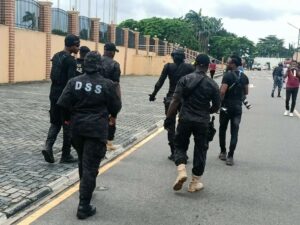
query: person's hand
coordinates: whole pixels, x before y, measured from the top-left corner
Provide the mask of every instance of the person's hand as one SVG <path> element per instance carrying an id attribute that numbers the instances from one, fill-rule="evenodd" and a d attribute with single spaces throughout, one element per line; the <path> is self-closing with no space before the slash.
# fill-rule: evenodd
<path id="1" fill-rule="evenodd" d="M 149 99 L 150 103 L 151 101 L 155 101 L 156 99 L 154 94 L 149 94 Z"/>
<path id="2" fill-rule="evenodd" d="M 65 120 L 64 123 L 66 125 L 70 125 L 71 122 L 69 120 Z"/>
<path id="3" fill-rule="evenodd" d="M 172 125 L 172 120 L 170 118 L 166 118 L 164 121 L 164 128 L 165 130 L 169 130 Z"/>
<path id="4" fill-rule="evenodd" d="M 109 125 L 112 126 L 116 124 L 116 118 L 112 117 L 110 117 L 109 120 Z"/>

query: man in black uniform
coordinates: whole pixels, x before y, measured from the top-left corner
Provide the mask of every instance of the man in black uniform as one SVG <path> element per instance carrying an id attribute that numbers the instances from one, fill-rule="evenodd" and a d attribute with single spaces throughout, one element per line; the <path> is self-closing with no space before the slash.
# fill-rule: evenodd
<path id="1" fill-rule="evenodd" d="M 115 53 L 119 51 L 114 43 L 106 43 L 104 47 L 104 54 L 101 61 L 102 61 L 103 76 L 106 78 L 111 80 L 117 84 L 117 90 L 120 97 L 121 97 L 120 84 L 119 85 L 121 72 L 120 68 L 120 64 L 116 61 L 114 59 Z M 109 125 L 109 131 L 107 145 L 107 150 L 111 151 L 116 149 L 112 142 L 114 139 L 115 134 L 116 130 L 116 118 L 112 116 L 110 116 Z"/>
<path id="2" fill-rule="evenodd" d="M 167 77 L 168 77 L 169 81 L 169 90 L 165 98 L 164 97 L 165 113 L 166 115 L 176 86 L 180 78 L 194 71 L 194 67 L 190 64 L 184 63 L 185 55 L 184 50 L 182 49 L 178 49 L 173 51 L 171 55 L 173 59 L 174 63 L 167 63 L 164 67 L 162 71 L 161 75 L 159 79 L 155 85 L 153 93 L 149 95 L 149 101 L 155 101 L 155 97 L 156 95 L 163 85 Z M 174 160 L 174 143 L 175 129 L 176 119 L 176 115 L 175 113 L 171 119 L 172 122 L 168 130 L 168 140 L 171 152 L 171 154 L 168 158 L 171 160 Z"/>
<path id="3" fill-rule="evenodd" d="M 91 51 L 90 50 L 87 46 L 81 46 L 79 50 L 80 57 L 76 59 L 77 65 L 76 74 L 77 76 L 85 74 L 84 73 L 84 59 L 87 53 Z"/>
<path id="4" fill-rule="evenodd" d="M 54 163 L 53 146 L 56 140 L 57 136 L 63 126 L 63 140 L 62 153 L 60 163 L 70 163 L 78 161 L 70 154 L 71 150 L 71 137 L 70 128 L 68 124 L 63 124 L 61 117 L 61 112 L 60 108 L 56 105 L 57 101 L 61 94 L 69 79 L 75 77 L 76 73 L 76 62 L 75 58 L 71 55 L 72 53 L 77 54 L 80 46 L 80 40 L 78 36 L 71 34 L 65 37 L 65 46 L 64 50 L 57 53 L 53 56 L 52 60 L 51 79 L 52 83 L 51 85 L 49 98 L 50 100 L 50 121 L 51 125 L 49 129 L 44 151 L 42 149 L 42 153 L 46 162 L 50 163 Z"/>
<path id="5" fill-rule="evenodd" d="M 175 162 L 178 172 L 178 176 L 174 185 L 173 188 L 176 192 L 181 189 L 183 184 L 187 179 L 186 167 L 187 161 L 187 151 L 188 149 L 190 136 L 193 134 L 195 142 L 194 151 L 192 175 L 192 179 L 189 185 L 188 192 L 195 192 L 200 190 L 204 187 L 200 180 L 204 172 L 206 160 L 206 155 L 208 147 L 208 129 L 210 118 L 210 114 L 215 113 L 219 110 L 220 104 L 220 95 L 219 88 L 215 81 L 209 78 L 206 74 L 207 73 L 210 60 L 208 56 L 204 54 L 199 54 L 196 59 L 195 63 L 196 67 L 196 71 L 181 78 L 176 87 L 167 115 L 164 125 L 167 130 L 172 124 L 172 120 L 177 111 L 180 104 L 182 104 L 179 115 L 178 125 L 176 130 L 175 141 Z"/>
<path id="6" fill-rule="evenodd" d="M 63 108 L 63 120 L 71 124 L 72 130 L 72 144 L 78 154 L 78 161 L 80 181 L 79 198 L 79 204 L 77 214 L 78 219 L 84 219 L 95 214 L 96 210 L 90 203 L 96 183 L 96 179 L 101 159 L 105 156 L 106 150 L 106 144 L 108 133 L 108 127 L 109 115 L 116 117 L 121 108 L 121 101 L 117 93 L 115 84 L 110 80 L 106 79 L 98 72 L 101 65 L 101 57 L 99 53 L 92 51 L 86 55 L 84 63 L 85 67 L 85 74 L 74 78 L 69 81 L 61 96 L 58 101 L 58 105 Z"/>
<path id="7" fill-rule="evenodd" d="M 243 100 L 248 93 L 248 87 L 249 81 L 247 76 L 242 72 L 238 70 L 238 67 L 242 65 L 241 57 L 234 55 L 229 58 L 227 65 L 227 72 L 224 74 L 221 87 L 220 89 L 222 102 L 222 107 L 220 111 L 220 116 L 219 139 L 221 151 L 219 155 L 219 158 L 224 161 L 226 160 L 226 164 L 232 166 L 234 163 L 233 157 L 235 149 L 237 144 L 238 138 L 239 125 L 241 121 L 242 111 L 242 106 Z M 231 137 L 228 156 L 226 150 L 226 132 L 228 124 L 230 120 L 231 132 Z"/>

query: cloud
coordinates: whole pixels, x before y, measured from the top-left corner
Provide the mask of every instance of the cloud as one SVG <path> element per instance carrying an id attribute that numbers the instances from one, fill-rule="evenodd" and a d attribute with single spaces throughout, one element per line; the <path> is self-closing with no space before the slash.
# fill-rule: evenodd
<path id="1" fill-rule="evenodd" d="M 218 5 L 216 8 L 216 12 L 219 16 L 220 17 L 225 17 L 235 19 L 242 19 L 254 21 L 260 21 L 273 20 L 278 18 L 284 15 L 284 11 L 277 9 L 271 9 L 267 7 L 263 8 L 264 7 L 258 8 L 250 5 L 244 4 L 224 4 L 222 5 Z"/>

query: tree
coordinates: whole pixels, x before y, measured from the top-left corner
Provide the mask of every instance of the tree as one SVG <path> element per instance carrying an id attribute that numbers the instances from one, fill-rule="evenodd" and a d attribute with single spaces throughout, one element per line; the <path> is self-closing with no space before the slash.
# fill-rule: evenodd
<path id="1" fill-rule="evenodd" d="M 257 44 L 257 52 L 258 56 L 265 57 L 280 57 L 280 55 L 282 51 L 284 48 L 284 41 L 283 39 L 279 39 L 274 35 L 270 35 L 264 38 L 260 38 L 258 43 Z"/>
<path id="2" fill-rule="evenodd" d="M 23 17 L 23 21 L 21 22 L 30 22 L 32 23 L 28 25 L 28 28 L 33 29 L 33 30 L 36 29 L 36 17 L 34 12 L 32 13 L 28 11 L 26 11 L 24 16 Z"/>

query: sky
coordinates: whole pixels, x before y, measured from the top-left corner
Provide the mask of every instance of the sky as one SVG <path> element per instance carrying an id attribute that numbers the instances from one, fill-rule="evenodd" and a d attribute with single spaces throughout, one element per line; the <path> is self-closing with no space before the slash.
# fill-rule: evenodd
<path id="1" fill-rule="evenodd" d="M 294 28 L 287 23 L 292 23 L 295 27 L 300 28 L 300 7 L 299 0 L 210 0 L 153 0 L 149 1 L 145 0 L 114 0 L 118 2 L 117 7 L 117 24 L 127 19 L 133 19 L 138 20 L 151 17 L 176 18 L 184 16 L 189 10 L 193 10 L 197 12 L 201 9 L 203 15 L 222 19 L 223 27 L 228 31 L 234 33 L 239 36 L 245 36 L 256 44 L 260 38 L 263 38 L 269 35 L 275 35 L 279 38 L 285 40 L 285 47 L 290 43 L 297 46 L 298 36 L 299 29 Z M 91 0 L 91 8 L 90 13 L 91 17 L 99 16 L 103 22 L 108 22 L 109 14 L 108 10 L 109 0 Z M 88 0 L 60 0 L 60 8 L 68 10 L 72 7 L 77 8 L 83 15 L 88 16 Z M 52 0 L 53 6 L 57 8 L 58 0 Z"/>

